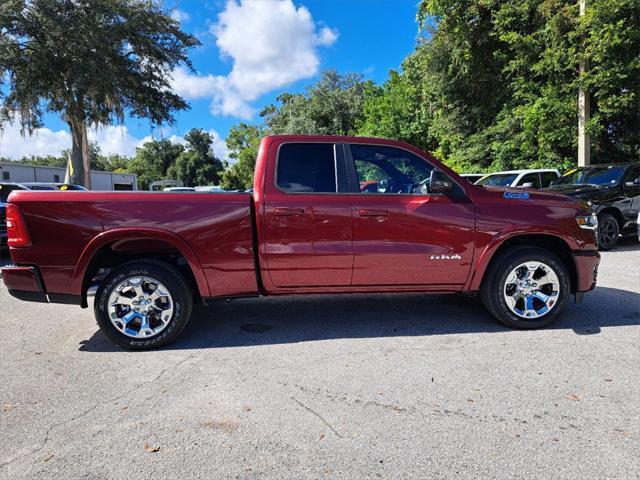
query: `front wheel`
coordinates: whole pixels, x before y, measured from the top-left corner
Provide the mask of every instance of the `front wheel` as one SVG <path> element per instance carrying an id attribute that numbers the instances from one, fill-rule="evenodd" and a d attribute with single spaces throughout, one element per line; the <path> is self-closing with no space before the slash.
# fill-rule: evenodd
<path id="1" fill-rule="evenodd" d="M 535 247 L 518 247 L 504 253 L 492 265 L 486 275 L 481 290 L 481 298 L 488 311 L 500 322 L 512 328 L 529 329 L 546 326 L 555 319 L 568 299 L 570 291 L 570 278 L 567 270 L 562 261 L 554 254 L 544 249 Z"/>
<path id="2" fill-rule="evenodd" d="M 102 331 L 112 343 L 130 349 L 142 350 L 155 348 L 174 341 L 188 323 L 192 309 L 192 293 L 186 281 L 177 269 L 166 263 L 150 260 L 125 263 L 111 271 L 104 280 L 97 292 L 94 308 L 97 323 Z"/>
<path id="3" fill-rule="evenodd" d="M 599 250 L 605 251 L 614 248 L 618 241 L 619 237 L 619 226 L 615 217 L 608 213 L 601 213 L 598 217 L 598 228 L 597 233 Z"/>

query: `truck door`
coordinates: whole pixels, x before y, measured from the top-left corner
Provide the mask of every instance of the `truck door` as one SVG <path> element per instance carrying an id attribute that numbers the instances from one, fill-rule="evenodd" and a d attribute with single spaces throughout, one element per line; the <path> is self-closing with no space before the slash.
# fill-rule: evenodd
<path id="1" fill-rule="evenodd" d="M 470 271 L 474 244 L 474 206 L 466 197 L 462 188 L 456 186 L 456 193 L 448 196 L 427 194 L 430 176 L 433 166 L 424 159 L 405 149 L 382 145 L 354 144 L 347 147 L 347 167 L 350 174 L 352 191 L 354 264 L 352 285 L 401 285 L 434 288 L 464 284 Z"/>
<path id="2" fill-rule="evenodd" d="M 264 249 L 267 261 L 269 278 L 275 287 L 311 287 L 348 286 L 351 281 L 353 256 L 352 243 L 352 220 L 345 163 L 342 144 L 330 142 L 273 142 L 269 149 L 269 168 L 265 177 L 264 222 Z"/>

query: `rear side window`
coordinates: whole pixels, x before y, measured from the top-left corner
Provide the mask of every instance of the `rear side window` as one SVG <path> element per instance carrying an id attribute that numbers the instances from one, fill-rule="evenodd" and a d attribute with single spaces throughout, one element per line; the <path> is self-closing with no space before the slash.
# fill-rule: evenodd
<path id="1" fill-rule="evenodd" d="M 335 144 L 327 143 L 288 143 L 280 147 L 277 163 L 276 184 L 282 190 L 289 193 L 337 193 Z"/>
<path id="2" fill-rule="evenodd" d="M 541 173 L 542 183 L 542 188 L 544 188 L 548 187 L 551 183 L 552 182 L 558 178 L 557 174 L 553 172 L 543 172 Z"/>

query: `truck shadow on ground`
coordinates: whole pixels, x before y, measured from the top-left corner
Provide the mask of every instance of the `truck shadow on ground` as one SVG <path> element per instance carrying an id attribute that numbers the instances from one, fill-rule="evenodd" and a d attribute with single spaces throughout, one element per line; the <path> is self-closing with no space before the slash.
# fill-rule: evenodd
<path id="1" fill-rule="evenodd" d="M 200 306 L 196 307 L 191 321 L 177 341 L 163 349 L 193 349 L 237 347 L 282 344 L 335 339 L 482 333 L 494 333 L 510 331 L 495 320 L 485 311 L 479 299 L 450 295 L 389 294 L 385 295 L 312 295 L 301 297 L 274 297 L 211 302 L 208 307 Z M 604 287 L 599 287 L 587 296 L 581 305 L 568 304 L 558 320 L 546 329 L 570 329 L 579 335 L 597 334 L 605 327 L 640 325 L 640 293 Z M 92 337 L 81 344 L 80 351 L 104 352 L 121 349 L 110 344 L 98 330 Z"/>

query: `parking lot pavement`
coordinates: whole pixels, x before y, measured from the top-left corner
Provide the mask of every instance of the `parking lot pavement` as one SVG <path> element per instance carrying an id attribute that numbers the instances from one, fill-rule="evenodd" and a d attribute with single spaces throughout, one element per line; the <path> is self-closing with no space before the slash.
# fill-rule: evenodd
<path id="1" fill-rule="evenodd" d="M 91 311 L 63 305 L 45 305 L 17 302 L 1 287 L 0 334 L 0 478 L 86 479 L 209 478 L 515 478 L 566 479 L 639 478 L 640 464 L 640 246 L 628 242 L 616 251 L 603 254 L 598 288 L 579 306 L 569 305 L 558 323 L 542 331 L 510 331 L 492 320 L 476 300 L 450 296 L 401 295 L 251 299 L 214 303 L 200 309 L 178 343 L 155 352 L 127 352 L 111 346 L 97 330 Z"/>

